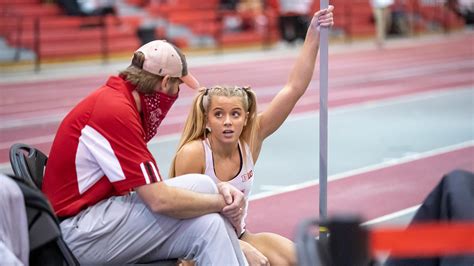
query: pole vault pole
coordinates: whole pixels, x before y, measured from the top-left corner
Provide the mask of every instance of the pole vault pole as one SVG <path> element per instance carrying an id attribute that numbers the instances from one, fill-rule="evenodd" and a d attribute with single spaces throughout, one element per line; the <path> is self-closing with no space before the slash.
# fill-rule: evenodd
<path id="1" fill-rule="evenodd" d="M 320 113 L 319 118 L 320 132 L 319 137 L 320 157 L 319 170 L 319 216 L 321 220 L 325 220 L 327 217 L 327 175 L 328 159 L 327 161 L 328 153 L 328 34 L 329 29 L 326 27 L 321 27 L 320 30 Z M 324 9 L 328 8 L 328 0 L 320 0 L 320 9 Z M 326 231 L 320 228 L 320 237 L 324 238 L 327 236 Z"/>

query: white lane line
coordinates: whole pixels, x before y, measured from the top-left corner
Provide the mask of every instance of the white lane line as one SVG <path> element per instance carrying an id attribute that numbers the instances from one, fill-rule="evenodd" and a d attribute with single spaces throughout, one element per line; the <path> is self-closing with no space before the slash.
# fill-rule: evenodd
<path id="1" fill-rule="evenodd" d="M 459 86 L 461 87 L 453 87 L 446 90 L 432 91 L 426 91 L 412 94 L 408 95 L 403 95 L 395 97 L 391 97 L 386 99 L 376 100 L 359 103 L 346 104 L 342 106 L 334 107 L 329 109 L 329 115 L 337 115 L 364 110 L 373 109 L 401 104 L 404 104 L 419 101 L 424 101 L 443 97 L 450 96 L 457 93 L 461 93 L 472 94 L 474 97 L 474 87 Z M 297 114 L 292 114 L 287 121 L 295 121 L 313 118 L 317 117 L 319 113 L 318 111 L 310 111 Z"/>
<path id="2" fill-rule="evenodd" d="M 99 78 L 105 74 L 113 74 L 129 65 L 128 59 L 121 58 L 111 58 L 111 61 L 105 65 L 99 60 L 94 60 L 83 63 L 79 62 L 55 64 L 45 64 L 43 69 L 40 75 L 30 75 L 34 73 L 29 70 L 22 70 L 26 74 L 30 74 L 29 81 L 48 81 L 52 79 L 56 80 L 59 75 L 62 79 L 83 78 L 84 73 L 95 73 Z M 189 53 L 188 64 L 194 69 L 209 66 L 213 66 L 225 64 L 234 64 L 239 63 L 244 64 L 250 61 L 262 61 L 285 58 L 283 59 L 293 60 L 298 53 L 298 49 L 281 49 L 277 47 L 272 47 L 272 49 L 262 52 L 260 48 L 253 50 L 230 49 L 229 52 L 222 53 L 217 56 L 211 54 Z M 428 47 L 428 51 L 438 51 L 440 46 L 456 44 L 461 41 L 470 40 L 465 32 L 461 32 L 447 38 L 443 35 L 434 35 L 418 37 L 415 42 L 412 38 L 392 40 L 386 44 L 389 51 L 399 52 L 402 49 L 416 49 Z M 375 46 L 370 42 L 362 41 L 349 44 L 351 45 L 339 44 L 334 44 L 330 50 L 330 55 L 345 55 L 363 52 L 374 52 Z M 2 82 L 12 83 L 24 82 L 24 77 L 10 71 L 1 72 Z"/>
<path id="3" fill-rule="evenodd" d="M 469 147 L 474 146 L 474 140 L 470 140 L 464 142 L 424 152 L 413 154 L 389 161 L 363 167 L 356 169 L 333 175 L 328 177 L 328 182 L 348 178 L 360 174 L 366 173 L 384 168 L 391 166 L 397 165 L 431 157 L 445 153 L 458 150 Z M 250 200 L 255 200 L 277 195 L 302 189 L 319 184 L 319 180 L 311 180 L 304 182 L 300 183 L 286 186 L 284 189 L 280 189 L 275 191 L 268 191 L 255 194 L 250 196 Z"/>
<path id="4" fill-rule="evenodd" d="M 266 191 L 284 191 L 287 186 L 270 185 L 262 185 L 258 188 L 261 190 Z"/>
<path id="5" fill-rule="evenodd" d="M 344 113 L 390 106 L 401 104 L 438 98 L 460 93 L 474 94 L 474 88 L 462 86 L 460 87 L 455 87 L 440 91 L 431 91 L 399 96 L 381 100 L 376 100 L 363 103 L 355 103 L 329 109 L 329 115 L 345 114 Z M 0 142 L 0 149 L 7 149 L 14 143 L 27 143 L 30 145 L 37 145 L 43 143 L 52 142 L 54 138 L 54 135 L 50 135 L 40 136 L 31 138 L 21 139 L 13 141 Z M 291 114 L 286 121 L 295 121 L 312 118 L 316 117 L 319 113 L 319 111 L 310 111 L 301 113 Z M 173 134 L 161 135 L 153 139 L 149 144 L 155 144 L 178 140 L 181 133 L 175 133 Z M 179 115 L 181 116 L 170 117 L 165 120 L 162 126 L 181 123 L 185 120 L 186 115 Z M 258 108 L 263 109 L 269 104 L 261 104 Z M 0 129 L 4 127 L 0 124 Z"/>
<path id="6" fill-rule="evenodd" d="M 400 70 L 387 70 L 384 72 L 377 72 L 376 75 L 370 75 L 360 76 L 362 75 L 349 76 L 345 75 L 340 77 L 331 77 L 331 87 L 336 87 L 340 86 L 342 87 L 350 85 L 354 86 L 354 83 L 371 81 L 369 82 L 388 81 L 398 78 L 409 78 L 417 75 L 430 74 L 437 74 L 435 72 L 445 71 L 455 67 L 456 69 L 464 67 L 474 67 L 474 61 L 470 60 L 466 62 L 452 62 L 428 67 L 419 67 L 419 64 L 411 68 L 404 68 Z M 1 128 L 8 128 L 17 126 L 30 125 L 32 118 L 26 118 L 4 117 Z M 265 95 L 270 93 L 272 95 L 276 94 L 281 86 L 267 86 L 269 87 L 257 88 L 257 90 L 260 96 Z M 44 120 L 47 122 L 51 122 L 51 118 L 47 115 L 34 118 L 34 124 L 40 124 Z M 193 96 L 190 96 L 182 98 L 175 105 L 189 104 L 192 100 Z M 59 122 L 63 116 L 65 116 L 67 112 L 61 112 L 58 120 L 58 115 L 53 116 L 52 118 Z M 23 106 L 31 107 L 32 102 L 28 102 Z M 60 107 L 61 110 L 67 110 L 72 108 L 72 104 L 69 108 Z M 382 92 L 384 92 L 383 87 L 377 90 Z M 452 77 L 456 80 L 460 79 L 457 77 Z M 312 81 L 317 82 L 316 77 Z"/>
<path id="7" fill-rule="evenodd" d="M 44 143 L 52 142 L 54 138 L 55 135 L 43 135 L 45 136 L 31 137 L 33 138 L 20 139 L 12 141 L 0 142 L 0 149 L 9 149 L 13 144 L 18 143 L 24 143 L 30 145 L 36 145 Z"/>
<path id="8" fill-rule="evenodd" d="M 397 93 L 405 92 L 409 94 L 413 94 L 426 93 L 426 91 L 418 92 L 406 87 L 399 85 L 387 85 L 383 86 L 372 86 L 369 88 L 363 88 L 356 90 L 334 90 L 329 96 L 329 101 L 346 100 L 365 97 L 389 95 L 396 92 Z M 14 115 L 2 117 L 3 121 L 0 125 L 0 129 L 8 129 L 18 127 L 38 125 L 50 123 L 59 123 L 64 117 L 70 109 L 68 108 L 60 108 L 51 114 L 51 110 L 42 110 L 40 115 L 36 112 L 37 117 L 24 117 L 25 113 L 19 114 L 21 117 Z M 180 124 L 186 119 L 187 111 L 183 112 L 179 112 L 171 113 L 165 121 L 166 124 Z M 306 105 L 310 105 L 319 104 L 318 94 L 307 94 L 301 99 L 299 101 L 297 106 L 300 108 Z M 280 87 L 274 86 L 272 87 L 265 87 L 262 91 L 258 91 L 260 96 L 265 95 L 275 95 Z M 180 106 L 188 106 L 193 97 L 184 97 L 175 105 L 175 109 Z M 447 90 L 472 89 L 474 87 L 468 87 L 464 86 L 450 87 L 441 91 Z M 270 104 L 269 99 L 265 102 L 259 102 L 259 109 L 264 109 Z M 370 103 L 384 100 L 374 100 L 366 101 L 366 103 Z M 388 96 L 391 99 L 401 96 Z M 183 113 L 180 115 L 174 115 L 178 113 Z M 455 76 L 452 80 L 457 80 Z M 408 95 L 404 95 L 400 97 L 407 96 Z"/>
<path id="9" fill-rule="evenodd" d="M 392 213 L 373 219 L 366 222 L 362 223 L 363 226 L 372 226 L 376 224 L 382 223 L 401 217 L 416 212 L 421 205 L 422 204 L 414 206 Z"/>

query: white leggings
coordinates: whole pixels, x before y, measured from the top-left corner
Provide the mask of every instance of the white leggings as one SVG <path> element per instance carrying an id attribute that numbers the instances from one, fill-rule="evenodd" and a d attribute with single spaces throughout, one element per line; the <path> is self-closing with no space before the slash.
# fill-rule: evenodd
<path id="1" fill-rule="evenodd" d="M 219 214 L 213 213 L 190 219 L 182 220 L 151 212 L 146 205 L 140 198 L 136 192 L 131 195 L 112 197 L 84 210 L 77 215 L 62 222 L 61 227 L 65 240 L 81 264 L 90 264 L 143 263 L 172 258 L 194 259 L 198 265 L 248 265 L 240 248 L 236 234 L 229 222 Z M 164 181 L 168 185 L 203 193 L 217 193 L 216 185 L 207 175 L 191 174 L 178 177 Z"/>

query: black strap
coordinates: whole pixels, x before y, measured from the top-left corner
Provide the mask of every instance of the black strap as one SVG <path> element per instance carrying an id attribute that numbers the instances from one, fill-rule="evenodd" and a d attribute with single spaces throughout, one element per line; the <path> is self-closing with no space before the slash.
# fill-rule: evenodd
<path id="1" fill-rule="evenodd" d="M 73 217 L 71 216 L 65 216 L 63 217 L 58 217 L 59 223 L 60 223 L 67 219 Z"/>

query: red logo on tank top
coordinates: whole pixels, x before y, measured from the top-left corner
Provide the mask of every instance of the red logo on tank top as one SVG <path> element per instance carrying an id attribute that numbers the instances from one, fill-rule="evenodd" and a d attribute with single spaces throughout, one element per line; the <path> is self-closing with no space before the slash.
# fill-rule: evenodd
<path id="1" fill-rule="evenodd" d="M 249 180 L 253 177 L 253 170 L 250 170 L 249 172 L 241 176 L 242 180 L 242 182 L 245 182 Z"/>

